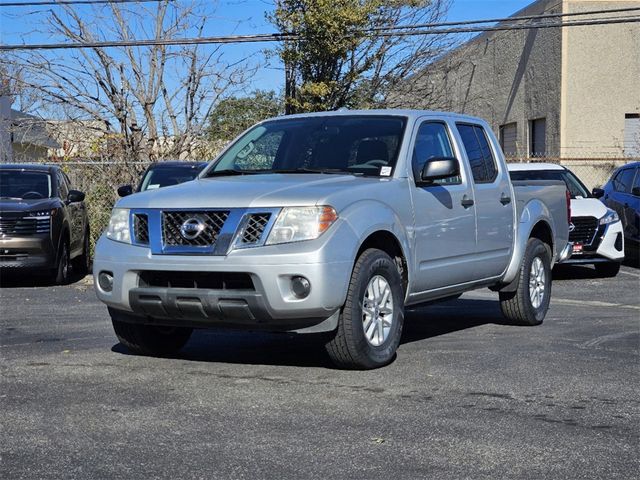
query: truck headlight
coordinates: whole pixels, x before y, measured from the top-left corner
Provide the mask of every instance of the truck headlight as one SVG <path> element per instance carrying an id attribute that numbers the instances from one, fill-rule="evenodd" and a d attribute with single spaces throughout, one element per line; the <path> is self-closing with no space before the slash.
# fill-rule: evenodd
<path id="1" fill-rule="evenodd" d="M 613 210 L 609 210 L 601 219 L 600 217 L 599 224 L 602 225 L 606 225 L 612 223 L 618 222 L 619 221 L 619 217 L 617 213 Z"/>
<path id="2" fill-rule="evenodd" d="M 129 209 L 113 208 L 106 234 L 107 237 L 115 241 L 126 243 L 131 243 L 129 216 Z"/>
<path id="3" fill-rule="evenodd" d="M 338 216 L 334 208 L 329 206 L 315 206 L 313 207 L 289 207 L 283 208 L 272 228 L 266 243 L 268 245 L 295 242 L 316 239 L 323 233 L 337 220 Z"/>

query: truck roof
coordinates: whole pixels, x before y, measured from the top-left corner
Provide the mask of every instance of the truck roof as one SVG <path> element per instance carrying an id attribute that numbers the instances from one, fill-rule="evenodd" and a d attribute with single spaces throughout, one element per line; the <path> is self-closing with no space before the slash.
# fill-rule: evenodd
<path id="1" fill-rule="evenodd" d="M 481 118 L 452 112 L 427 110 L 405 109 L 384 109 L 356 110 L 340 109 L 340 110 L 320 112 L 305 113 L 274 117 L 267 119 L 266 121 L 276 120 L 314 117 L 333 116 L 401 116 L 415 119 L 415 118 L 427 116 L 448 117 L 454 118 L 460 120 L 479 122 L 485 122 Z"/>
<path id="2" fill-rule="evenodd" d="M 560 165 L 554 163 L 550 163 L 536 162 L 527 163 L 521 162 L 523 163 L 508 163 L 507 166 L 509 171 L 531 171 L 554 170 L 566 170 L 566 168 Z"/>

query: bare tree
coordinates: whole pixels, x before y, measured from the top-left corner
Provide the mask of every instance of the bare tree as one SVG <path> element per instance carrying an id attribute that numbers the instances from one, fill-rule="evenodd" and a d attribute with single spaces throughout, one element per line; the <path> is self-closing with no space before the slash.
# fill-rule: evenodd
<path id="1" fill-rule="evenodd" d="M 208 113 L 219 98 L 233 92 L 250 74 L 248 61 L 225 62 L 219 47 L 191 45 L 187 46 L 156 46 L 96 47 L 75 50 L 22 52 L 2 59 L 15 90 L 30 92 L 30 97 L 38 100 L 30 106 L 38 109 L 42 115 L 63 120 L 57 124 L 66 136 L 74 128 L 91 139 L 94 151 L 108 145 L 109 155 L 133 161 L 172 157 L 179 158 L 189 157 L 202 141 Z M 199 36 L 213 15 L 212 2 L 205 0 L 195 0 L 185 3 L 166 0 L 156 4 L 121 4 L 113 3 L 88 10 L 86 6 L 61 5 L 49 12 L 46 33 L 59 40 L 77 43 L 110 40 L 158 39 L 165 40 L 189 36 Z"/>

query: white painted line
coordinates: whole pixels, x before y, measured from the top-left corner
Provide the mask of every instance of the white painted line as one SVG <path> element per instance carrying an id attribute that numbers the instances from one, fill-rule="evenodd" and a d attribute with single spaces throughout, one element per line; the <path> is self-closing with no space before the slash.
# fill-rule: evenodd
<path id="1" fill-rule="evenodd" d="M 577 300 L 554 297 L 552 294 L 551 305 L 556 304 L 576 306 L 585 306 L 611 308 L 622 308 L 636 310 L 640 310 L 640 306 L 634 305 L 620 304 L 608 302 L 584 300 Z M 465 293 L 463 298 L 472 299 L 475 297 L 481 299 L 489 299 L 498 300 L 498 295 L 492 292 L 476 291 Z"/>
<path id="2" fill-rule="evenodd" d="M 637 278 L 640 278 L 640 274 L 623 270 L 621 270 L 620 269 L 619 274 L 622 274 L 630 276 Z"/>

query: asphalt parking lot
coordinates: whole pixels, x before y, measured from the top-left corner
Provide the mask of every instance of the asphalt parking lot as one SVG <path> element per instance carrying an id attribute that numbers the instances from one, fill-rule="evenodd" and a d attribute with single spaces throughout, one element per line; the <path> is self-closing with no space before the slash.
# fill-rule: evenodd
<path id="1" fill-rule="evenodd" d="M 1 370 L 0 407 L 0 478 L 68 478 L 528 478 L 639 478 L 640 397 L 638 391 L 640 372 L 640 270 L 625 266 L 615 279 L 596 279 L 588 268 L 573 268 L 556 277 L 550 311 L 542 327 L 502 326 L 496 295 L 487 290 L 465 295 L 460 300 L 409 311 L 398 356 L 392 364 L 376 371 L 354 372 L 334 370 L 322 352 L 319 338 L 228 332 L 197 332 L 178 358 L 132 357 L 114 338 L 105 307 L 96 300 L 88 277 L 67 287 L 28 287 L 4 282 L 0 292 Z"/>

